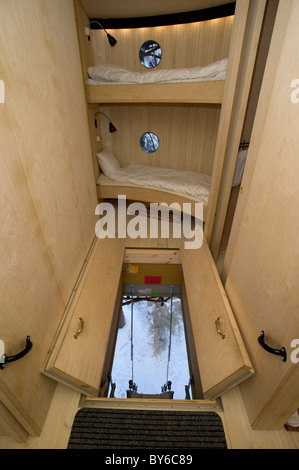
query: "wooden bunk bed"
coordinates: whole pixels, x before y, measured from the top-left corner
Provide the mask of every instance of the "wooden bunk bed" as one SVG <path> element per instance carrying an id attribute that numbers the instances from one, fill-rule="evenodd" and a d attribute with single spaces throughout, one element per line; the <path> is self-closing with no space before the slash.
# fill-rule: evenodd
<path id="1" fill-rule="evenodd" d="M 96 154 L 102 147 L 96 144 L 96 134 L 93 130 L 95 105 L 140 104 L 191 104 L 198 105 L 220 107 L 221 111 L 213 156 L 213 166 L 211 174 L 211 185 L 208 203 L 204 208 L 205 231 L 208 242 L 210 243 L 213 231 L 222 179 L 223 169 L 226 158 L 228 138 L 230 134 L 232 118 L 233 118 L 235 131 L 233 137 L 233 144 L 229 150 L 232 155 L 229 164 L 229 171 L 223 185 L 227 194 L 223 206 L 223 213 L 227 207 L 235 164 L 237 160 L 239 144 L 241 140 L 241 129 L 244 122 L 243 110 L 246 110 L 246 101 L 249 93 L 247 85 L 250 81 L 252 76 L 255 56 L 258 43 L 255 39 L 260 33 L 260 23 L 259 18 L 263 18 L 263 11 L 255 17 L 253 35 L 246 28 L 248 17 L 255 14 L 255 8 L 259 10 L 264 8 L 261 1 L 260 7 L 250 7 L 248 2 L 239 1 L 236 4 L 232 29 L 229 39 L 230 43 L 229 48 L 225 48 L 228 57 L 226 75 L 224 80 L 217 80 L 183 83 L 139 84 L 112 84 L 92 85 L 87 83 L 88 77 L 87 72 L 92 54 L 90 41 L 86 42 L 86 35 L 79 30 L 79 38 L 81 50 L 83 73 L 86 81 L 85 86 L 86 100 L 88 104 L 90 126 L 92 135 L 92 146 L 94 158 L 98 199 L 114 198 L 119 188 L 100 185 L 98 180 L 99 176 Z M 153 202 L 162 200 L 171 204 L 171 195 L 151 189 L 119 186 L 120 194 L 124 194 L 125 188 L 127 196 L 135 200 Z M 241 61 L 244 41 L 248 44 L 250 53 L 245 59 Z M 108 53 L 101 56 L 105 61 L 117 62 L 110 59 L 108 46 Z M 239 85 L 240 70 L 247 79 Z M 215 37 L 215 41 L 224 40 L 223 33 Z M 89 27 L 89 19 L 84 17 L 82 24 Z M 233 111 L 236 106 L 236 117 L 233 117 Z M 180 196 L 175 195 L 176 200 L 181 201 Z M 129 57 L 127 63 L 134 63 Z M 106 42 L 100 45 L 105 49 Z M 184 47 L 188 47 L 188 43 L 184 43 Z M 236 96 L 241 97 L 238 102 Z M 221 226 L 219 232 L 221 238 Z"/>
<path id="2" fill-rule="evenodd" d="M 210 177 L 199 173 L 169 169 L 145 165 L 140 165 L 132 164 L 125 167 L 121 167 L 115 155 L 109 150 L 103 150 L 97 154 L 98 163 L 102 172 L 97 180 L 97 193 L 99 199 L 118 199 L 119 195 L 125 195 L 127 200 L 151 203 L 161 203 L 163 202 L 169 204 L 176 203 L 180 204 L 180 210 L 195 216 L 196 214 L 196 207 L 195 203 L 202 203 L 205 207 L 208 201 L 210 184 Z"/>
<path id="3" fill-rule="evenodd" d="M 203 221 L 206 221 L 207 203 L 201 200 L 185 194 L 172 192 L 146 187 L 142 187 L 135 185 L 127 185 L 116 182 L 109 179 L 102 173 L 97 181 L 97 195 L 100 200 L 109 199 L 117 199 L 119 195 L 125 195 L 128 201 L 137 201 L 145 203 L 165 203 L 170 206 L 171 204 L 176 203 L 180 204 L 182 212 L 187 212 L 195 217 L 196 213 L 195 207 L 195 203 L 203 203 Z M 190 203 L 190 207 L 183 204 Z"/>
<path id="4" fill-rule="evenodd" d="M 202 67 L 197 67 L 165 70 L 165 69 L 142 73 L 138 72 L 134 72 L 111 65 L 104 64 L 88 68 L 88 72 L 89 78 L 86 83 L 86 94 L 88 103 L 99 103 L 103 104 L 114 103 L 183 103 L 206 104 L 221 104 L 222 102 L 227 64 L 227 58 Z"/>
<path id="5" fill-rule="evenodd" d="M 224 85 L 224 80 L 218 80 L 214 81 L 181 83 L 138 84 L 97 85 L 86 85 L 86 92 L 87 102 L 90 104 L 137 103 L 172 103 L 205 104 L 212 104 L 221 105 L 223 97 Z"/>
<path id="6" fill-rule="evenodd" d="M 86 96 L 88 104 L 115 104 L 134 103 L 179 104 L 212 105 L 221 106 L 223 98 L 227 61 L 226 59 L 202 67 L 196 67 L 188 69 L 161 70 L 154 78 L 153 71 L 149 74 L 131 72 L 114 66 L 104 65 L 88 68 L 89 78 L 86 82 Z M 175 202 L 179 203 L 183 209 L 183 204 L 188 203 L 185 209 L 194 216 L 196 203 L 203 203 L 203 220 L 205 220 L 207 208 L 207 200 L 179 192 L 175 188 L 166 190 L 159 188 L 154 188 L 145 184 L 141 185 L 131 183 L 127 184 L 116 181 L 103 172 L 97 180 L 97 193 L 99 199 L 117 199 L 119 194 L 125 194 L 127 199 L 150 203 L 159 203 L 164 202 L 169 205 Z M 178 81 L 181 77 L 183 81 Z"/>

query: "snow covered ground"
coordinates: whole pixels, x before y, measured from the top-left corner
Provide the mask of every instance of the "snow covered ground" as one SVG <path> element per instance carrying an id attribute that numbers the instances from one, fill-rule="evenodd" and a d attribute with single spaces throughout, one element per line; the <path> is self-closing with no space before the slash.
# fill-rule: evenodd
<path id="1" fill-rule="evenodd" d="M 167 382 L 167 372 L 170 323 L 170 299 L 163 304 L 145 301 L 134 303 L 133 312 L 133 381 L 138 387 L 138 392 L 154 394 L 161 393 L 161 387 Z M 189 385 L 189 370 L 181 305 L 180 299 L 173 298 L 173 310 L 171 344 L 171 349 L 168 378 L 172 383 L 171 389 L 174 393 L 173 399 L 185 399 L 185 385 Z M 125 305 L 123 309 L 125 320 L 125 326 L 118 329 L 112 372 L 112 381 L 116 384 L 115 397 L 125 399 L 129 381 L 132 377 L 131 344 L 131 305 Z"/>

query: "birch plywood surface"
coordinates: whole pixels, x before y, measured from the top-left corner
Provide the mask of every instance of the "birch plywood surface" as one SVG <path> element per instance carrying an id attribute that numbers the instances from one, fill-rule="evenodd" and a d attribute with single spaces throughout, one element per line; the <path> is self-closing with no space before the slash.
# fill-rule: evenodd
<path id="1" fill-rule="evenodd" d="M 99 386 L 108 343 L 118 289 L 119 285 L 124 253 L 124 245 L 117 239 L 106 239 L 97 241 L 89 269 L 83 281 L 81 291 L 75 300 L 75 306 L 66 331 L 62 331 L 61 335 L 63 339 L 60 345 L 55 342 L 53 354 L 57 356 L 53 361 L 53 365 L 48 367 L 48 369 L 67 379 L 92 391 L 96 391 Z M 79 318 L 83 318 L 84 324 L 83 329 L 76 340 L 74 336 L 80 325 Z"/>
<path id="2" fill-rule="evenodd" d="M 46 352 L 46 343 L 54 332 L 59 318 L 59 309 L 63 308 L 63 302 L 37 216 L 21 161 L 8 112 L 5 104 L 0 104 L 0 168 L 1 182 L 0 205 L 0 235 L 1 239 L 0 248 L 1 268 L 0 272 L 1 338 L 5 343 L 5 351 L 7 355 L 13 355 L 24 349 L 26 336 L 30 335 L 33 346 L 32 351 L 21 360 L 8 365 L 1 371 L 0 384 L 0 399 L 29 433 L 36 434 L 40 432 L 54 388 L 40 374 L 40 356 Z M 39 401 L 41 393 L 44 401 L 38 407 L 33 405 Z"/>
<path id="3" fill-rule="evenodd" d="M 221 104 L 223 95 L 224 84 L 224 80 L 210 81 L 168 84 L 116 85 L 98 85 L 100 86 L 91 85 L 86 87 L 87 99 L 88 103 L 98 103 L 100 104 L 111 103 L 182 103 Z"/>
<path id="4" fill-rule="evenodd" d="M 213 160 L 220 112 L 220 108 L 211 106 L 206 107 L 187 105 L 149 105 L 139 105 L 101 106 L 101 110 L 108 115 L 118 131 L 110 135 L 107 126 L 107 119 L 103 120 L 101 125 L 104 148 L 111 142 L 113 152 L 122 166 L 134 163 L 183 170 L 195 171 L 210 175 L 212 174 Z M 158 150 L 151 154 L 144 152 L 140 146 L 140 137 L 147 131 L 153 132 L 158 136 L 160 143 Z"/>
<path id="5" fill-rule="evenodd" d="M 102 30 L 91 30 L 91 40 L 94 53 L 94 63 L 89 65 L 96 65 L 100 63 L 106 63 L 116 65 L 130 70 L 142 72 L 146 71 L 139 61 L 139 50 L 142 44 L 149 39 L 157 41 L 161 47 L 162 51 L 162 57 L 159 67 L 165 69 L 187 67 L 204 66 L 216 61 L 228 57 L 228 54 L 231 32 L 234 16 L 216 19 L 207 21 L 184 24 L 159 27 L 110 30 L 108 32 L 118 40 L 117 45 L 112 49 L 107 40 L 106 36 Z"/>
<path id="6" fill-rule="evenodd" d="M 52 338 L 94 234 L 94 211 L 97 201 L 92 164 L 84 92 L 73 5 L 71 0 L 62 2 L 55 0 L 13 0 L 1 2 L 0 17 L 1 78 L 4 82 L 6 104 L 1 104 L 0 175 L 0 212 L 1 222 L 0 237 L 1 269 L 0 278 L 1 308 L 1 337 L 5 342 L 7 355 L 14 355 L 24 348 L 26 335 L 30 335 L 33 345 L 32 351 L 19 361 L 9 365 L 1 373 L 1 399 L 6 407 L 31 435 L 40 433 L 50 402 L 55 384 L 39 373 L 49 342 Z"/>
<path id="7" fill-rule="evenodd" d="M 235 320 L 230 308 L 225 292 L 222 286 L 206 241 L 198 251 L 181 249 L 181 256 L 191 322 L 202 385 L 204 393 L 210 393 L 212 397 L 225 389 L 231 387 L 231 382 L 237 381 L 244 373 L 248 372 L 248 377 L 252 372 L 252 366 L 241 337 Z M 219 329 L 225 336 L 224 338 L 218 333 L 215 321 L 220 317 Z"/>
<path id="8" fill-rule="evenodd" d="M 0 14 L 1 27 L 0 34 L 1 56 L 0 60 L 1 78 L 5 82 L 7 106 L 12 120 L 15 134 L 29 189 L 33 199 L 36 212 L 58 281 L 65 301 L 69 298 L 70 292 L 93 237 L 95 220 L 94 211 L 97 201 L 94 179 L 83 82 L 73 5 L 72 1 L 61 2 L 56 0 L 51 2 L 43 0 L 34 1 L 26 0 L 26 9 L 22 0 L 15 0 L 2 3 Z"/>
<path id="9" fill-rule="evenodd" d="M 123 105 L 101 106 L 101 110 L 108 115 L 119 132 L 111 134 L 107 131 L 107 119 L 101 125 L 103 145 L 112 149 L 123 166 L 132 163 L 148 164 L 156 166 L 202 172 L 211 175 L 220 110 L 219 104 L 214 108 L 207 106 L 174 106 L 173 102 L 177 100 L 182 103 L 198 100 L 197 87 L 209 87 L 209 85 L 188 83 L 188 97 L 180 98 L 180 92 L 169 92 L 172 88 L 158 86 L 158 94 L 139 87 L 130 88 L 124 87 L 126 93 L 130 89 L 133 96 L 121 97 L 122 102 L 133 99 L 140 103 L 161 100 L 164 106 L 158 104 L 129 106 Z M 233 17 L 228 17 L 222 19 L 163 27 L 130 29 L 110 31 L 118 40 L 116 46 L 111 48 L 103 31 L 95 30 L 91 31 L 91 40 L 94 53 L 94 65 L 101 63 L 108 63 L 136 71 L 150 73 L 139 63 L 139 49 L 145 40 L 152 39 L 157 40 L 162 49 L 162 59 L 158 67 L 165 69 L 185 67 L 202 66 L 228 57 Z M 153 155 L 145 154 L 139 144 L 142 134 L 149 131 L 156 133 L 160 141 L 160 147 Z M 111 88 L 110 94 L 117 93 L 117 88 Z M 224 84 L 219 82 L 216 86 L 218 91 Z M 90 92 L 96 92 L 97 86 L 94 91 L 90 86 Z M 155 90 L 156 86 L 148 89 Z M 215 98 L 210 97 L 213 103 Z"/>
<path id="10" fill-rule="evenodd" d="M 243 191 L 240 195 L 228 248 L 229 259 L 225 261 L 227 276 L 226 287 L 233 309 L 237 312 L 239 325 L 243 332 L 246 343 L 255 364 L 256 376 L 240 387 L 251 423 L 262 428 L 277 429 L 292 415 L 298 406 L 298 365 L 291 362 L 291 341 L 297 337 L 299 328 L 298 305 L 298 259 L 299 247 L 298 228 L 299 224 L 298 209 L 299 194 L 298 187 L 299 162 L 298 157 L 298 104 L 292 103 L 290 84 L 298 72 L 299 43 L 298 39 L 299 3 L 291 1 L 279 6 L 258 106 L 248 158 L 242 183 Z M 256 343 L 261 330 L 265 330 L 266 342 L 273 348 L 286 347 L 288 358 L 285 364 L 281 359 L 266 352 Z"/>

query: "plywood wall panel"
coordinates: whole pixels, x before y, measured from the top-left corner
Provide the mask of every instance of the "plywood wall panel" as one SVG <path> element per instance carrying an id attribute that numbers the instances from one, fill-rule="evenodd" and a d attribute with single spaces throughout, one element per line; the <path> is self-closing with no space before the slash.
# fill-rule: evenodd
<path id="1" fill-rule="evenodd" d="M 291 99 L 292 88 L 291 83 L 298 73 L 299 42 L 298 37 L 299 5 L 297 1 L 289 1 L 286 5 L 283 1 L 279 4 L 254 124 L 250 146 L 227 253 L 224 264 L 226 279 L 225 286 L 229 299 L 237 317 L 256 371 L 255 377 L 240 386 L 241 391 L 250 422 L 256 429 L 280 429 L 298 407 L 298 364 L 292 362 L 292 340 L 298 336 L 299 325 L 298 308 L 299 297 L 298 266 L 299 245 L 298 228 L 299 224 L 298 207 L 299 194 L 298 185 L 299 162 L 298 157 L 298 104 Z M 287 362 L 282 362 L 280 357 L 270 354 L 259 346 L 257 339 L 262 329 L 265 333 L 267 344 L 273 348 L 285 347 L 287 351 Z"/>
<path id="2" fill-rule="evenodd" d="M 42 428 L 56 384 L 42 375 L 40 371 L 48 349 L 94 235 L 95 216 L 94 211 L 97 203 L 83 83 L 73 4 L 72 0 L 13 0 L 1 2 L 0 15 L 0 62 L 1 78 L 5 84 L 5 104 L 0 104 L 0 134 L 0 256 L 1 260 L 0 285 L 1 338 L 5 343 L 7 355 L 14 355 L 24 348 L 26 336 L 30 335 L 33 345 L 32 351 L 19 361 L 9 364 L 1 371 L 0 384 L 0 401 L 30 435 L 38 435 Z"/>
<path id="3" fill-rule="evenodd" d="M 107 121 L 102 121 L 102 129 L 103 145 L 112 149 L 119 159 L 122 165 L 132 163 L 146 163 L 153 165 L 195 171 L 212 174 L 213 159 L 220 112 L 220 107 L 200 106 L 175 106 L 171 105 L 151 106 L 101 106 L 102 111 L 107 113 L 118 130 L 114 135 L 107 132 Z M 91 39 L 94 56 L 92 65 L 107 63 L 116 65 L 138 72 L 151 73 L 139 62 L 139 49 L 144 42 L 149 39 L 157 40 L 162 49 L 162 58 L 158 67 L 162 69 L 186 67 L 204 66 L 215 61 L 228 57 L 229 47 L 233 21 L 233 17 L 228 17 L 208 21 L 162 27 L 112 30 L 108 30 L 118 41 L 114 47 L 109 46 L 106 35 L 102 30 L 91 30 Z M 148 131 L 154 132 L 159 136 L 160 146 L 158 151 L 150 156 L 145 154 L 140 148 L 139 141 L 142 134 Z"/>
<path id="4" fill-rule="evenodd" d="M 92 66 L 101 63 L 107 63 L 116 65 L 136 71 L 143 72 L 147 70 L 140 64 L 139 57 L 139 50 L 142 44 L 149 39 L 157 41 L 160 45 L 162 50 L 162 57 L 159 67 L 164 69 L 171 68 L 203 66 L 215 61 L 228 57 L 229 45 L 231 30 L 233 22 L 233 16 L 229 17 L 200 22 L 177 25 L 141 28 L 109 30 L 109 33 L 117 39 L 117 44 L 113 47 L 111 47 L 103 30 L 91 30 L 91 40 L 94 53 Z"/>
<path id="5" fill-rule="evenodd" d="M 34 203 L 59 284 L 65 300 L 69 295 L 80 265 L 92 240 L 96 199 L 87 117 L 73 5 L 71 0 L 65 2 L 41 0 L 36 2 L 27 0 L 25 9 L 22 1 L 5 2 L 0 14 L 1 28 L 1 69 L 6 88 L 6 100 L 14 128 L 19 150 Z"/>
<path id="6" fill-rule="evenodd" d="M 0 158 L 1 192 L 0 198 L 1 238 L 0 251 L 1 264 L 0 277 L 1 321 L 1 337 L 5 344 L 5 352 L 8 356 L 16 354 L 24 348 L 26 336 L 30 335 L 33 346 L 32 351 L 22 360 L 9 364 L 1 371 L 0 384 L 0 399 L 27 431 L 32 434 L 39 434 L 44 420 L 54 388 L 39 374 L 41 357 L 46 352 L 51 333 L 55 332 L 56 325 L 64 308 L 64 304 L 33 203 L 6 105 L 2 104 L 0 108 L 1 135 Z M 43 400 L 40 404 L 41 393 Z"/>
<path id="7" fill-rule="evenodd" d="M 220 112 L 220 108 L 211 106 L 172 105 L 168 106 L 158 105 L 123 105 L 121 106 L 101 106 L 101 110 L 107 114 L 117 129 L 116 133 L 110 134 L 108 130 L 108 122 L 106 118 L 100 115 L 103 141 L 104 148 L 111 146 L 115 155 L 119 160 L 122 167 L 131 163 L 146 164 L 156 166 L 197 171 L 211 175 L 213 166 L 213 158 Z M 160 144 L 158 150 L 151 154 L 144 152 L 140 146 L 140 137 L 147 131 L 153 132 L 158 136 Z"/>

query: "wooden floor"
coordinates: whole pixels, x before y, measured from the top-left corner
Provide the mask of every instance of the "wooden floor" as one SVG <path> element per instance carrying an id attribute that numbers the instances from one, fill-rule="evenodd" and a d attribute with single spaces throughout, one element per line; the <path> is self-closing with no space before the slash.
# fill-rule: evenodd
<path id="1" fill-rule="evenodd" d="M 222 419 L 226 436 L 228 448 L 233 449 L 299 449 L 299 433 L 286 431 L 283 427 L 280 431 L 260 431 L 252 430 L 248 419 L 239 388 L 235 387 L 221 396 L 216 407 L 212 405 L 210 409 L 216 411 Z M 0 449 L 66 449 L 74 417 L 76 413 L 82 404 L 82 394 L 58 383 L 56 389 L 48 415 L 40 437 L 29 437 L 26 443 L 18 443 L 8 437 L 0 436 Z M 133 247 L 154 248 L 179 248 L 181 240 L 170 237 L 166 239 L 146 239 L 126 240 L 126 245 L 129 249 Z M 107 402 L 114 403 L 114 407 L 119 405 L 115 399 L 107 399 L 105 403 L 97 403 L 85 402 L 82 406 L 107 406 Z M 185 407 L 196 407 L 197 403 L 187 400 L 173 400 L 180 403 L 176 406 Z M 128 400 L 122 400 L 122 406 L 128 406 Z M 211 406 L 207 404 L 203 408 Z"/>

